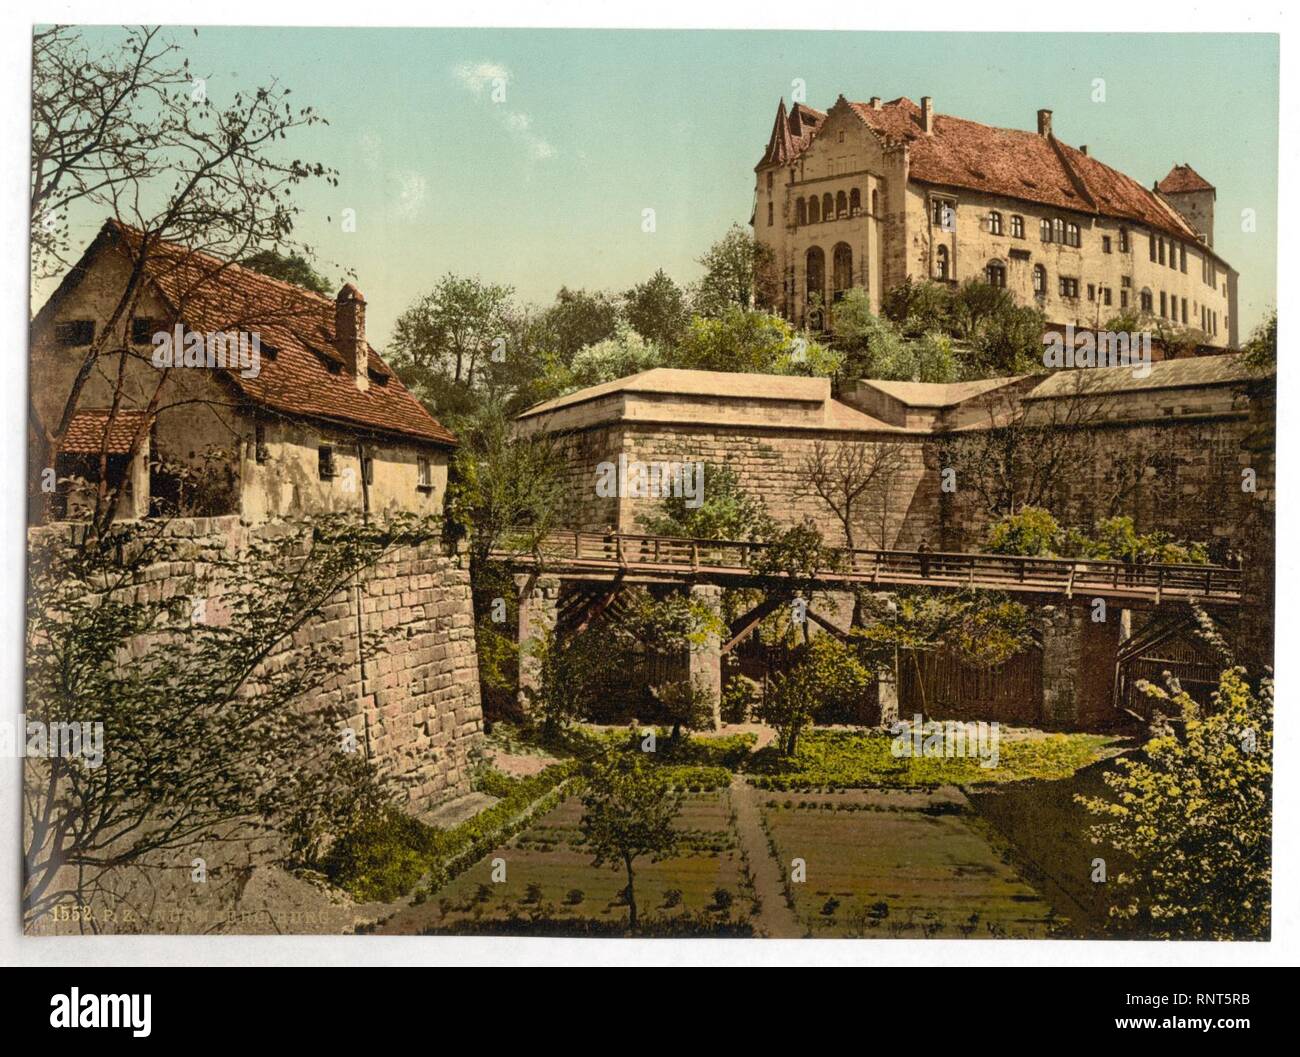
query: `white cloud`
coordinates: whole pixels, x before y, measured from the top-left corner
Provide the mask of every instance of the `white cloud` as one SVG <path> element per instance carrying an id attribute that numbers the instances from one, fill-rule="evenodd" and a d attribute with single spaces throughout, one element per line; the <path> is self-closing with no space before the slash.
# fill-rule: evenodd
<path id="1" fill-rule="evenodd" d="M 526 112 L 508 109 L 506 103 L 512 78 L 510 70 L 500 63 L 488 61 L 462 63 L 453 70 L 455 77 L 468 92 L 485 103 L 494 117 L 523 147 L 529 158 L 536 161 L 543 161 L 555 156 L 556 150 L 546 139 L 534 132 L 532 116 Z"/>

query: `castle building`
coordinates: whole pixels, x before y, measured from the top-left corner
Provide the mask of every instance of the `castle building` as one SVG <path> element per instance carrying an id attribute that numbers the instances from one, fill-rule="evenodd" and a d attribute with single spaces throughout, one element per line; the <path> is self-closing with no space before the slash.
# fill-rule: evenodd
<path id="1" fill-rule="evenodd" d="M 1020 304 L 1038 304 L 1052 327 L 1098 328 L 1120 314 L 1146 314 L 1170 329 L 1195 333 L 1199 345 L 1215 350 L 1238 347 L 1237 272 L 1214 251 L 1213 212 L 1215 189 L 1188 165 L 1177 165 L 1152 190 L 1089 155 L 1087 146 L 1069 147 L 1053 134 L 1051 110 L 1038 110 L 1036 132 L 997 128 L 935 112 L 932 99 L 850 102 L 841 95 L 828 112 L 781 100 L 766 151 L 757 166 L 754 229 L 758 240 L 772 250 L 779 282 L 774 284 L 774 308 L 796 325 L 826 328 L 835 303 L 851 288 L 865 288 L 876 311 L 885 293 L 908 278 L 957 284 L 973 278 L 1008 289 Z"/>

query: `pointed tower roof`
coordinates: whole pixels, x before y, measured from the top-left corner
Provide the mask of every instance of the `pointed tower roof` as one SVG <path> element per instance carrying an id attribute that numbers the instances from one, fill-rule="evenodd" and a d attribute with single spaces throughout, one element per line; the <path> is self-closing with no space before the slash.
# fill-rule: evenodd
<path id="1" fill-rule="evenodd" d="M 1214 191 L 1214 186 L 1204 179 L 1186 162 L 1181 165 L 1174 165 L 1164 179 L 1157 183 L 1156 189 L 1165 194 L 1171 194 L 1209 190 Z"/>
<path id="2" fill-rule="evenodd" d="M 789 121 L 783 97 L 779 102 L 774 124 L 767 148 L 759 167 L 775 164 L 782 164 L 790 160 L 794 154 L 794 145 L 790 134 Z"/>

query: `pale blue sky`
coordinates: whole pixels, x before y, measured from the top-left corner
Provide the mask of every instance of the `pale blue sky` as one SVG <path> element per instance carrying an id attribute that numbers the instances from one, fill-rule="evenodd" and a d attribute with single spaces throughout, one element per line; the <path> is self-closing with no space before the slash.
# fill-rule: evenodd
<path id="1" fill-rule="evenodd" d="M 310 186 L 300 193 L 300 237 L 314 246 L 331 281 L 349 267 L 368 300 L 371 340 L 382 347 L 397 315 L 448 270 L 514 285 L 521 300 L 546 302 L 561 285 L 622 290 L 662 267 L 681 282 L 698 276 L 695 258 L 734 221 L 748 221 L 753 193 L 753 167 L 763 152 L 778 99 L 801 77 L 811 105 L 826 109 L 841 92 L 852 99 L 934 96 L 936 110 L 995 125 L 1031 129 L 1040 106 L 1053 109 L 1055 134 L 1149 186 L 1175 163 L 1187 162 L 1218 188 L 1216 249 L 1239 270 L 1243 337 L 1275 299 L 1277 159 L 1278 44 L 1273 35 L 1124 35 L 512 30 L 202 28 L 174 32 L 215 102 L 273 75 L 292 89 L 295 102 L 316 105 L 331 123 L 295 137 L 292 152 L 339 168 L 340 187 Z M 344 234 L 338 221 L 344 208 L 357 210 L 357 232 Z M 507 77 L 505 102 L 491 100 L 492 76 Z M 80 216 L 78 234 L 87 240 L 103 218 Z M 642 209 L 656 209 L 657 231 L 641 232 Z M 1256 211 L 1256 232 L 1240 230 L 1245 207 Z M 1106 102 L 1092 102 L 1094 78 L 1106 80 Z"/>

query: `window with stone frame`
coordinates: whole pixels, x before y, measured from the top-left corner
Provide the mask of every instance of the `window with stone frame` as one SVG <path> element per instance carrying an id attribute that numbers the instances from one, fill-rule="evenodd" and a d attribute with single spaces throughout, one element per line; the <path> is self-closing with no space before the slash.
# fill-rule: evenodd
<path id="1" fill-rule="evenodd" d="M 1119 244 L 1119 251 L 1126 254 L 1130 249 L 1129 234 L 1126 228 L 1120 228 L 1118 236 Z"/>
<path id="2" fill-rule="evenodd" d="M 1058 282 L 1059 295 L 1063 298 L 1077 300 L 1079 296 L 1079 280 L 1074 277 L 1060 276 Z"/>
<path id="3" fill-rule="evenodd" d="M 425 455 L 417 455 L 417 487 L 421 490 L 431 490 L 433 486 L 432 469 L 431 459 Z"/>
<path id="4" fill-rule="evenodd" d="M 985 269 L 985 280 L 988 285 L 998 288 L 1005 288 L 1007 279 L 1006 266 L 1000 261 L 989 261 Z"/>
<path id="5" fill-rule="evenodd" d="M 1153 295 L 1149 288 L 1144 288 L 1140 294 L 1140 307 L 1142 312 L 1149 314 L 1153 312 Z"/>
<path id="6" fill-rule="evenodd" d="M 1032 272 L 1033 290 L 1035 297 L 1041 298 L 1045 298 L 1047 293 L 1047 275 L 1045 267 L 1041 265 L 1035 265 Z"/>
<path id="7" fill-rule="evenodd" d="M 1081 244 L 1081 239 L 1080 228 L 1078 224 L 1072 222 L 1066 224 L 1065 235 L 1065 243 L 1072 247 L 1079 247 Z"/>
<path id="8" fill-rule="evenodd" d="M 1010 220 L 1010 233 L 1012 237 L 1021 239 L 1025 238 L 1024 217 L 1017 214 L 1012 214 Z"/>
<path id="9" fill-rule="evenodd" d="M 1053 243 L 1053 228 L 1051 220 L 1045 218 L 1040 221 L 1040 238 L 1043 243 Z"/>
<path id="10" fill-rule="evenodd" d="M 1003 223 L 1002 214 L 996 210 L 991 210 L 988 215 L 988 223 L 989 233 L 993 235 L 1002 235 L 1003 231 Z"/>
<path id="11" fill-rule="evenodd" d="M 1102 235 L 1102 247 L 1103 253 L 1108 254 L 1112 253 L 1112 238 L 1108 235 Z"/>

